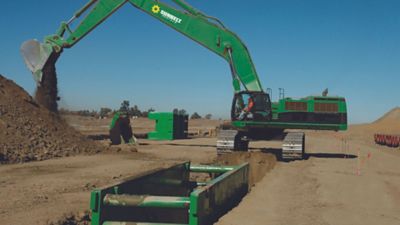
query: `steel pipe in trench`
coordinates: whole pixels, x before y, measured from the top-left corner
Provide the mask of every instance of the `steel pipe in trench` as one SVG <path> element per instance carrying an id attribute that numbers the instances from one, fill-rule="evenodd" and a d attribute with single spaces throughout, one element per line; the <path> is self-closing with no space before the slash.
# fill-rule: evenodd
<path id="1" fill-rule="evenodd" d="M 187 197 L 165 196 L 159 196 L 137 195 L 125 195 L 107 194 L 102 201 L 104 205 L 114 206 L 137 207 L 144 207 L 171 208 L 189 208 L 190 203 L 190 199 Z"/>

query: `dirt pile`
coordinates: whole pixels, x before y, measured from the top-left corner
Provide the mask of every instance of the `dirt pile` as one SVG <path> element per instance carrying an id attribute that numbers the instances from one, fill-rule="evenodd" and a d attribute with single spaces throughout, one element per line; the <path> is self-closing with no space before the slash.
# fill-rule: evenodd
<path id="1" fill-rule="evenodd" d="M 344 133 L 344 136 L 349 139 L 358 140 L 367 143 L 372 146 L 376 146 L 374 139 L 374 134 L 394 134 L 392 135 L 400 134 L 400 107 L 396 107 L 385 114 L 374 122 L 366 124 L 362 124 L 350 125 L 348 131 Z"/>
<path id="2" fill-rule="evenodd" d="M 249 177 L 249 182 L 250 186 L 252 186 L 263 178 L 267 172 L 271 170 L 275 165 L 276 161 L 276 157 L 271 154 L 259 152 L 236 152 L 236 153 L 220 155 L 216 160 L 215 164 L 230 165 L 238 165 L 243 163 L 248 162 L 250 166 Z"/>
<path id="3" fill-rule="evenodd" d="M 48 110 L 34 101 L 30 95 L 12 81 L 0 75 L 0 163 L 13 163 L 47 159 L 57 157 L 73 155 L 80 153 L 95 153 L 104 150 L 104 147 L 96 145 L 64 122 L 58 115 Z"/>
<path id="4" fill-rule="evenodd" d="M 370 124 L 370 128 L 374 130 L 375 131 L 383 132 L 396 133 L 400 133 L 400 107 L 396 107 L 374 122 Z"/>

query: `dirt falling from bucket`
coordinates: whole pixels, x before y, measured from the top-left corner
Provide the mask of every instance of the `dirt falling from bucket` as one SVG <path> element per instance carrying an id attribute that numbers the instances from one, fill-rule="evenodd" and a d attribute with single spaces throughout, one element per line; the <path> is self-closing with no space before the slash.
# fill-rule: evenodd
<path id="1" fill-rule="evenodd" d="M 59 98 L 58 96 L 57 77 L 55 64 L 60 54 L 58 53 L 53 53 L 48 60 L 46 64 L 43 69 L 43 74 L 42 78 L 41 85 L 37 87 L 35 94 L 35 100 L 49 110 L 53 112 L 58 112 L 58 106 L 57 102 Z"/>

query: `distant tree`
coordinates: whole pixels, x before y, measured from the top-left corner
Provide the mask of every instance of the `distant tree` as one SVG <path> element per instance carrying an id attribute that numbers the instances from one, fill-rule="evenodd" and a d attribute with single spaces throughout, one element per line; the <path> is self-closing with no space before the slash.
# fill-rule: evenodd
<path id="1" fill-rule="evenodd" d="M 207 114 L 205 115 L 205 119 L 211 120 L 210 119 L 212 118 L 212 114 Z"/>
<path id="2" fill-rule="evenodd" d="M 178 108 L 174 108 L 176 109 L 173 109 L 173 113 L 179 115 L 186 115 L 187 113 L 185 109 L 181 109 L 179 110 Z"/>
<path id="3" fill-rule="evenodd" d="M 106 107 L 102 107 L 101 109 L 100 107 L 100 110 L 99 114 L 101 118 L 103 118 L 109 115 L 112 111 L 111 109 Z"/>
<path id="4" fill-rule="evenodd" d="M 93 110 L 90 112 L 90 116 L 93 117 L 99 117 L 99 113 L 95 110 Z"/>
<path id="5" fill-rule="evenodd" d="M 148 117 L 149 113 L 153 112 L 156 110 L 153 108 L 151 108 L 146 111 L 142 112 L 142 117 Z"/>
<path id="6" fill-rule="evenodd" d="M 145 111 L 143 113 L 142 111 L 141 117 L 147 118 L 148 117 L 148 113 L 149 112 Z"/>
<path id="7" fill-rule="evenodd" d="M 129 113 L 129 109 L 130 103 L 128 100 L 124 100 L 121 104 L 119 111 L 121 112 L 128 113 Z"/>
<path id="8" fill-rule="evenodd" d="M 59 114 L 64 114 L 65 115 L 69 114 L 73 114 L 73 112 L 69 110 L 64 108 L 60 108 L 59 110 Z"/>
<path id="9" fill-rule="evenodd" d="M 142 112 L 141 111 L 137 105 L 134 105 L 134 107 L 131 107 L 130 110 L 130 114 L 131 116 L 135 116 L 139 117 L 142 116 Z"/>
<path id="10" fill-rule="evenodd" d="M 190 118 L 193 119 L 201 119 L 202 117 L 196 112 L 192 114 Z"/>
<path id="11" fill-rule="evenodd" d="M 181 115 L 187 115 L 187 111 L 184 109 L 180 109 L 182 110 L 179 110 L 178 114 Z"/>
<path id="12" fill-rule="evenodd" d="M 91 116 L 91 112 L 88 110 L 80 110 L 76 112 L 78 113 L 77 114 L 81 116 Z"/>

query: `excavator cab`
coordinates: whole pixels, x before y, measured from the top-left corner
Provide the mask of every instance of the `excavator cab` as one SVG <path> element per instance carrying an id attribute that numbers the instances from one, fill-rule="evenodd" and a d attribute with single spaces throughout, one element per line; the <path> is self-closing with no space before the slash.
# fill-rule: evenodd
<path id="1" fill-rule="evenodd" d="M 268 94 L 264 92 L 244 91 L 235 94 L 234 97 L 231 112 L 231 120 L 234 121 L 241 120 L 245 121 L 249 120 L 254 121 L 270 121 L 272 118 L 271 100 Z"/>

